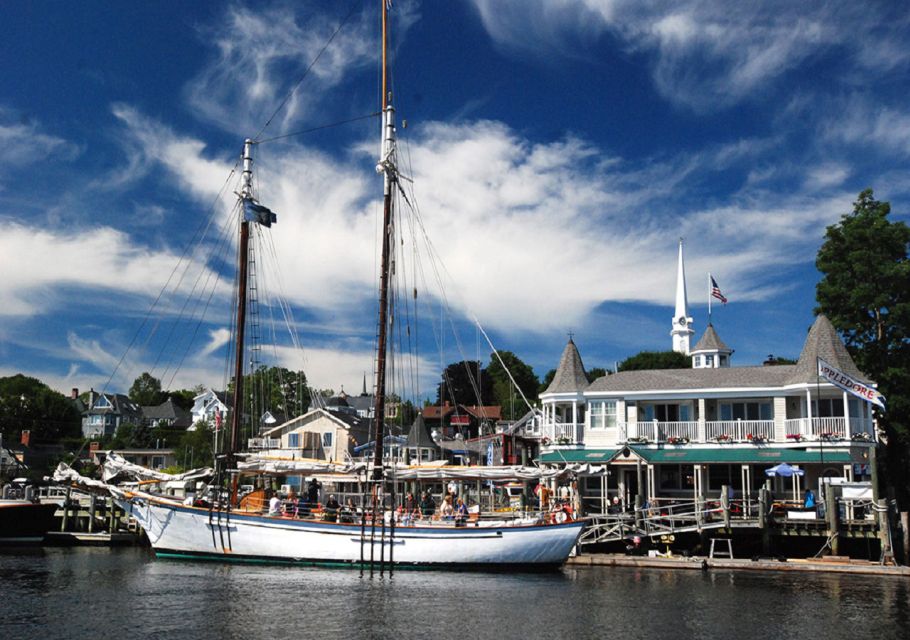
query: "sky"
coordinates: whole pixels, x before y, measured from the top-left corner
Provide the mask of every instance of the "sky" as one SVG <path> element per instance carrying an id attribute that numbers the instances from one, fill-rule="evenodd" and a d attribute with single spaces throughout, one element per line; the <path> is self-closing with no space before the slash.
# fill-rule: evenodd
<path id="1" fill-rule="evenodd" d="M 541 376 L 554 367 L 571 333 L 587 366 L 608 368 L 639 351 L 670 349 L 678 240 L 684 238 L 689 306 L 698 339 L 707 324 L 707 272 L 712 273 L 730 302 L 713 310 L 712 322 L 740 365 L 760 364 L 769 354 L 796 358 L 813 319 L 816 253 L 828 226 L 838 222 L 864 187 L 892 204 L 892 219 L 907 221 L 910 202 L 910 111 L 905 98 L 910 72 L 910 15 L 899 2 L 653 2 L 638 0 L 468 0 L 442 3 L 394 0 L 392 8 L 392 89 L 400 133 L 399 151 L 406 192 L 419 213 L 399 220 L 400 246 L 395 274 L 406 290 L 419 289 L 416 314 L 397 316 L 417 350 L 414 393 L 430 398 L 442 365 L 465 358 L 488 361 L 490 352 L 475 317 L 498 349 L 513 351 Z M 0 10 L 9 35 L 0 42 L 0 223 L 0 375 L 29 374 L 68 394 L 70 388 L 123 391 L 145 370 L 162 379 L 165 388 L 224 387 L 231 320 L 237 162 L 245 137 L 254 139 L 254 185 L 258 200 L 279 214 L 277 225 L 256 235 L 262 319 L 258 336 L 263 362 L 303 368 L 314 387 L 358 392 L 373 368 L 381 178 L 376 172 L 379 138 L 378 2 L 192 2 L 116 3 L 6 2 Z M 418 227 L 424 228 L 439 261 L 418 267 Z M 445 284 L 440 293 L 427 286 L 436 272 Z M 456 327 L 456 337 L 445 338 L 444 325 Z"/>

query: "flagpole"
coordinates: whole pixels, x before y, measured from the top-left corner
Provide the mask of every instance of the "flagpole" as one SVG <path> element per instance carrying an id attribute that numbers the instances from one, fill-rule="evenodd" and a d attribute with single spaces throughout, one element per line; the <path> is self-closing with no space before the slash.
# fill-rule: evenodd
<path id="1" fill-rule="evenodd" d="M 816 369 L 815 373 L 816 377 L 816 419 L 820 413 L 820 380 L 819 369 L 820 365 L 819 358 L 817 354 L 816 359 Z M 820 454 L 820 459 L 821 465 L 820 478 L 823 478 L 824 470 L 824 438 L 819 432 Z M 810 422 L 810 431 L 812 427 Z"/>
<path id="2" fill-rule="evenodd" d="M 711 325 L 712 305 L 712 281 L 710 272 L 708 272 L 708 324 Z"/>

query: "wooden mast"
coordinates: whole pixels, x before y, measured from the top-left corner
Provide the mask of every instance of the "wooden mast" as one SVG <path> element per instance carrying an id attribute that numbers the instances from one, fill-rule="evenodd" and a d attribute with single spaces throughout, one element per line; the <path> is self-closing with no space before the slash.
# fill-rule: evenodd
<path id="1" fill-rule="evenodd" d="M 380 268 L 380 290 L 377 350 L 377 365 L 374 407 L 374 457 L 373 480 L 378 482 L 382 479 L 383 445 L 384 429 L 388 310 L 389 269 L 392 248 L 391 227 L 393 186 L 397 179 L 394 154 L 395 150 L 394 110 L 388 90 L 387 39 L 388 13 L 387 0 L 379 0 L 381 5 L 382 27 L 382 91 L 381 102 L 383 119 L 381 157 L 376 170 L 384 175 L 384 190 L 381 263 Z"/>
<path id="2" fill-rule="evenodd" d="M 228 468 L 233 467 L 235 454 L 240 450 L 240 435 L 243 407 L 243 378 L 245 323 L 246 319 L 249 239 L 249 223 L 245 218 L 244 208 L 241 206 L 240 240 L 238 258 L 238 291 L 234 378 L 234 390 L 232 402 L 231 433 L 230 446 L 227 457 Z M 252 140 L 245 139 L 242 162 L 243 166 L 241 190 L 241 201 L 252 198 L 252 159 L 251 154 Z"/>

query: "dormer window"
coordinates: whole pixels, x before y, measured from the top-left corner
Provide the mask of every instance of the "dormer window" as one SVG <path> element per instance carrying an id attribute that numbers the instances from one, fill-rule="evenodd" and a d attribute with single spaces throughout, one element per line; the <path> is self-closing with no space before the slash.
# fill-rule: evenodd
<path id="1" fill-rule="evenodd" d="M 697 367 L 701 367 L 701 357 L 700 355 L 696 355 L 695 357 L 694 355 L 694 367 L 699 368 Z"/>
<path id="2" fill-rule="evenodd" d="M 705 358 L 705 366 L 713 368 L 714 366 L 714 355 L 706 355 Z"/>

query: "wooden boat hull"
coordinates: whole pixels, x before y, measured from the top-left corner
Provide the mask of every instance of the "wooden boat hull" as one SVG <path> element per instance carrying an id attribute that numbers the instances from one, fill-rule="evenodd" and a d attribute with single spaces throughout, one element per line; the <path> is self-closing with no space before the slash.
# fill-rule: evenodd
<path id="1" fill-rule="evenodd" d="M 169 557 L 342 566 L 359 566 L 373 562 L 393 563 L 398 566 L 452 568 L 479 567 L 494 569 L 516 568 L 537 569 L 561 566 L 570 554 L 584 525 L 582 521 L 543 525 L 505 520 L 461 527 L 446 523 L 396 527 L 393 538 L 389 529 L 366 527 L 363 533 L 359 524 L 346 524 L 278 517 L 238 512 L 225 513 L 149 499 L 134 499 L 117 501 L 143 527 L 157 556 Z"/>
<path id="2" fill-rule="evenodd" d="M 44 504 L 21 500 L 2 500 L 0 504 L 0 544 L 38 543 L 43 541 L 46 533 L 53 529 L 55 513 L 59 507 L 55 504 Z"/>

